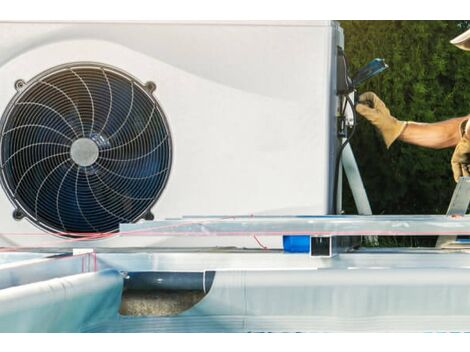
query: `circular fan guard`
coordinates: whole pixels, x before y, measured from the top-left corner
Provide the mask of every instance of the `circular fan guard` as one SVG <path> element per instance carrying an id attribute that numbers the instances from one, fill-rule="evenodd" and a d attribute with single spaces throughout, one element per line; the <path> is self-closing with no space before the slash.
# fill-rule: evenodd
<path id="1" fill-rule="evenodd" d="M 2 135 L 0 160 L 2 185 L 16 208 L 14 216 L 18 218 L 25 216 L 39 227 L 48 231 L 64 234 L 106 233 L 118 230 L 120 223 L 131 223 L 147 216 L 166 185 L 171 166 L 171 139 L 165 115 L 151 93 L 154 84 L 143 85 L 127 74 L 109 66 L 94 64 L 71 64 L 52 69 L 25 84 L 18 80 L 16 85 L 18 92 L 7 108 L 2 119 L 1 131 Z"/>

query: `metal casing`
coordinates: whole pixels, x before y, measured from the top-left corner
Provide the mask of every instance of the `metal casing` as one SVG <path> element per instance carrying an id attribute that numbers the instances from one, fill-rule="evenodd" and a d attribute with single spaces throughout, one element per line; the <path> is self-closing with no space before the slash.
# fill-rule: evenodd
<path id="1" fill-rule="evenodd" d="M 332 208 L 332 169 L 336 143 L 335 111 L 336 107 L 335 84 L 336 46 L 342 42 L 342 32 L 337 23 L 329 21 L 297 21 L 293 22 L 171 22 L 149 23 L 0 23 L 0 83 L 0 109 L 2 113 L 16 92 L 14 84 L 19 78 L 27 81 L 52 67 L 72 62 L 98 62 L 124 70 L 142 82 L 153 81 L 157 86 L 155 95 L 166 113 L 174 147 L 173 164 L 167 186 L 152 211 L 158 219 L 198 215 L 288 215 L 299 214 L 320 215 L 330 213 Z M 0 215 L 4 234 L 42 232 L 26 221 L 14 221 L 11 215 L 14 208 L 2 190 L 0 197 Z M 22 239 L 18 236 L 8 242 L 19 243 Z"/>

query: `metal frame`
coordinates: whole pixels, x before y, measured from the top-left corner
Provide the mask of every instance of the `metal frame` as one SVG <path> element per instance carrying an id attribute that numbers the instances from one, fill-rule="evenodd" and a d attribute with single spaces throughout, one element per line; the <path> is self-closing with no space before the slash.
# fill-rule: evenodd
<path id="1" fill-rule="evenodd" d="M 465 215 L 468 209 L 470 201 L 470 177 L 461 177 L 458 182 L 454 190 L 447 212 L 447 216 L 454 217 L 461 217 Z M 467 241 L 458 241 L 458 236 L 440 236 L 437 241 L 436 247 L 443 248 L 455 246 L 465 246 L 470 247 L 470 243 Z"/>
<path id="2" fill-rule="evenodd" d="M 282 235 L 297 236 L 366 236 L 373 235 L 418 236 L 440 235 L 445 236 L 470 235 L 470 215 L 456 218 L 443 215 L 398 215 L 386 216 L 382 215 L 364 216 L 359 215 L 345 216 L 331 215 L 333 216 L 307 216 L 303 217 L 289 216 L 278 217 L 274 216 L 254 217 L 197 217 L 169 220 L 151 221 L 135 224 L 122 224 L 118 234 L 67 239 L 54 237 L 49 241 L 44 239 L 45 234 L 28 234 L 0 233 L 0 247 L 16 250 L 48 250 L 52 251 L 56 248 L 94 248 L 98 250 L 119 251 L 132 248 L 149 250 L 158 249 L 182 249 L 198 251 L 202 248 L 213 248 L 228 247 L 234 249 L 282 249 Z M 20 240 L 29 243 L 27 247 L 15 244 Z M 265 245 L 260 247 L 257 237 Z"/>

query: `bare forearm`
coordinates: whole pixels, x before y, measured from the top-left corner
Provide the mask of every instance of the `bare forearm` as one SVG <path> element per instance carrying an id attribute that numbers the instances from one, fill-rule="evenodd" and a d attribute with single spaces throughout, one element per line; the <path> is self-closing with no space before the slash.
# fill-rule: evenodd
<path id="1" fill-rule="evenodd" d="M 428 148 L 439 149 L 456 146 L 461 137 L 459 127 L 463 120 L 467 120 L 470 116 L 458 117 L 435 123 L 427 123 L 409 122 L 398 139 L 404 142 Z"/>

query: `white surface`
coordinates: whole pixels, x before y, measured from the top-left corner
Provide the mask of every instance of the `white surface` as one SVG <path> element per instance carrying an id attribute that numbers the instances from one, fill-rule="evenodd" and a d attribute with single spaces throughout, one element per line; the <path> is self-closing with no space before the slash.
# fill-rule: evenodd
<path id="1" fill-rule="evenodd" d="M 467 253 L 395 248 L 393 253 L 382 253 L 369 250 L 362 253 L 341 254 L 334 258 L 311 258 L 307 255 L 262 252 L 254 253 L 98 253 L 98 270 L 110 269 L 126 271 L 193 271 L 216 270 L 215 279 L 207 296 L 189 310 L 176 316 L 164 317 L 117 317 L 116 299 L 120 297 L 122 281 L 115 270 L 108 278 L 99 273 L 83 274 L 42 282 L 48 277 L 67 275 L 80 269 L 78 258 L 67 258 L 68 266 L 62 264 L 64 259 L 36 259 L 4 265 L 5 275 L 10 269 L 12 281 L 20 286 L 0 290 L 0 300 L 8 306 L 0 312 L 0 330 L 68 331 L 82 328 L 86 330 L 116 332 L 233 332 L 262 331 L 266 332 L 333 331 L 468 331 L 470 319 L 470 306 L 467 298 L 470 293 L 470 258 Z M 85 314 L 83 310 L 95 312 L 98 304 L 101 318 L 90 322 L 90 317 L 96 318 L 96 314 Z M 7 257 L 24 256 L 19 253 L 6 253 Z M 37 272 L 34 278 L 28 265 Z M 77 313 L 77 305 L 84 309 Z"/>
<path id="2" fill-rule="evenodd" d="M 468 331 L 470 322 L 470 307 L 468 299 L 470 292 L 470 282 L 469 269 L 445 268 L 397 268 L 393 269 L 383 268 L 374 270 L 357 268 L 356 270 L 333 269 L 321 270 L 233 270 L 217 271 L 213 284 L 208 294 L 192 308 L 178 315 L 169 317 L 136 317 L 99 323 L 89 328 L 93 331 L 110 332 L 346 332 L 352 331 L 397 332 Z"/>
<path id="3" fill-rule="evenodd" d="M 167 116 L 174 144 L 173 166 L 167 186 L 153 210 L 158 219 L 185 215 L 266 214 L 327 214 L 329 209 L 330 170 L 333 153 L 330 149 L 330 122 L 335 101 L 331 79 L 336 26 L 327 21 L 316 22 L 188 23 L 122 23 L 118 24 L 80 23 L 0 23 L 0 112 L 4 109 L 15 93 L 14 82 L 20 78 L 26 81 L 45 70 L 67 62 L 88 61 L 99 62 L 125 70 L 142 82 L 153 81 L 157 84 L 156 96 Z M 0 201 L 2 233 L 27 233 L 39 231 L 25 221 L 15 222 L 10 215 L 13 209 L 2 190 Z M 18 235 L 12 242 L 16 244 L 23 242 Z M 50 241 L 55 237 L 44 236 Z"/>
<path id="4" fill-rule="evenodd" d="M 117 312 L 120 304 L 123 282 L 121 274 L 113 270 L 78 274 L 2 289 L 0 291 L 0 332 L 80 332 L 86 325 L 105 320 L 117 318 Z"/>

